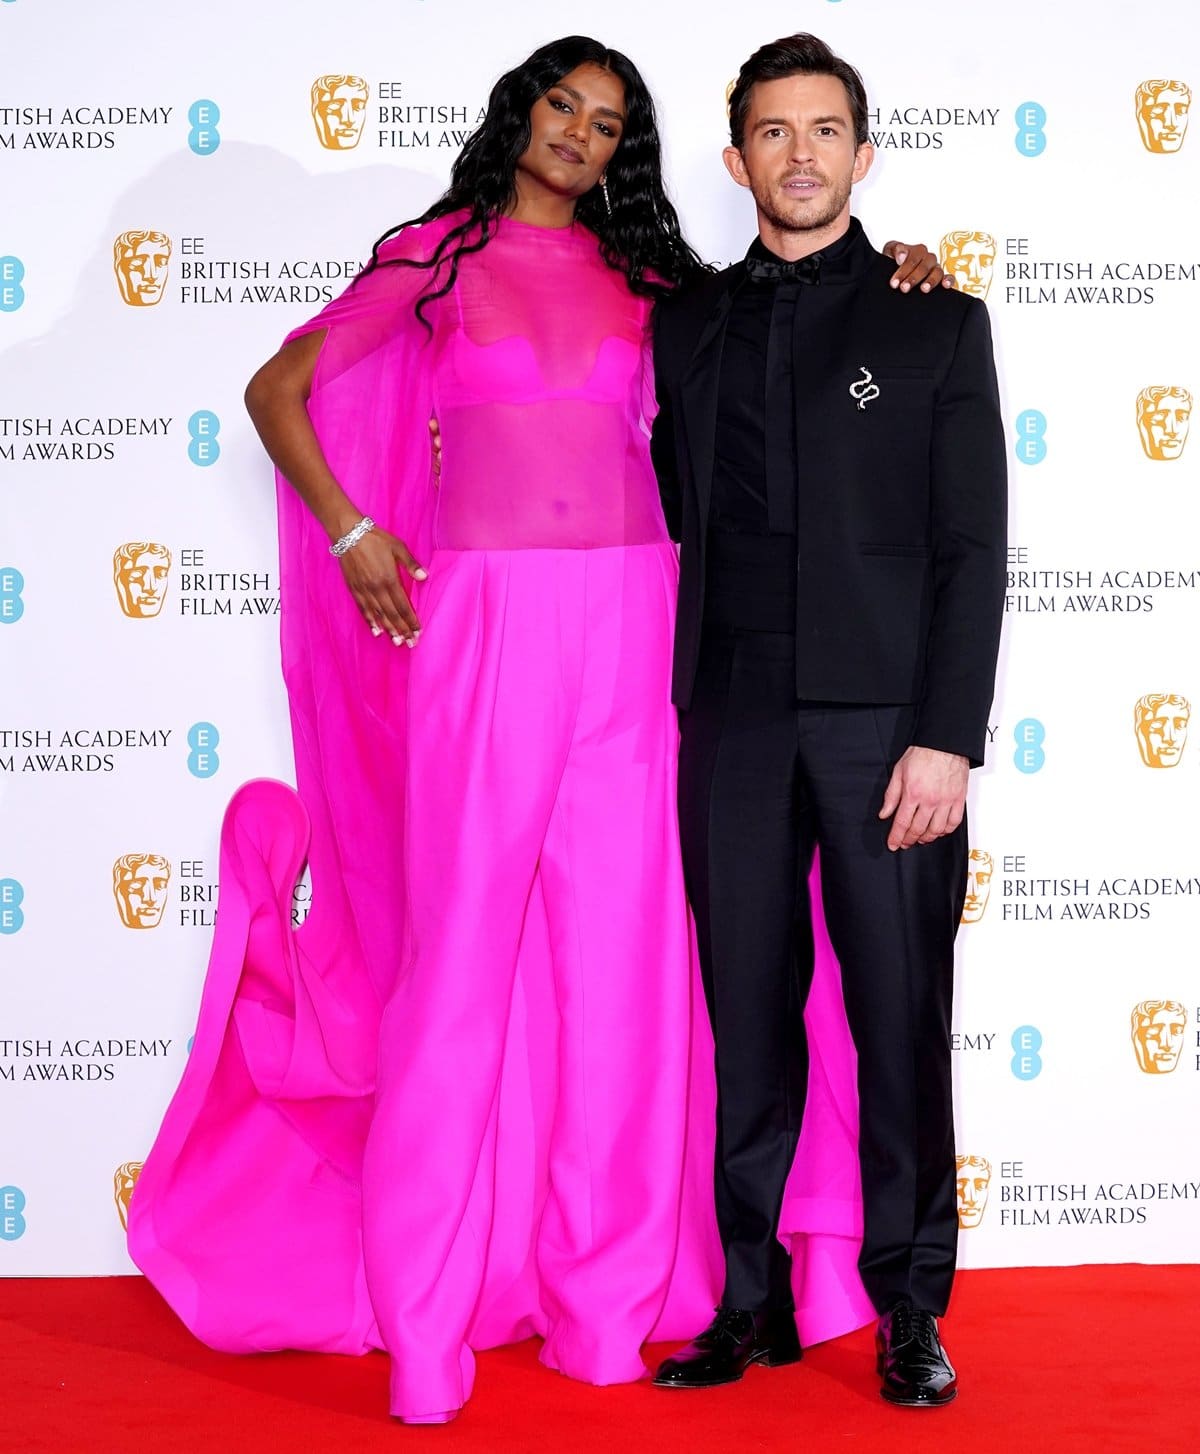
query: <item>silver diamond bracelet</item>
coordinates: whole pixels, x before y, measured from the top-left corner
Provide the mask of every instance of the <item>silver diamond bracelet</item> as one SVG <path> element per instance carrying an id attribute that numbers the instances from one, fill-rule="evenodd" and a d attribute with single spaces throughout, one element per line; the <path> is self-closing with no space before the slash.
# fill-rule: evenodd
<path id="1" fill-rule="evenodd" d="M 370 531 L 375 528 L 375 523 L 370 517 L 364 516 L 353 528 L 328 547 L 330 552 L 334 557 L 341 557 L 354 546 Z"/>

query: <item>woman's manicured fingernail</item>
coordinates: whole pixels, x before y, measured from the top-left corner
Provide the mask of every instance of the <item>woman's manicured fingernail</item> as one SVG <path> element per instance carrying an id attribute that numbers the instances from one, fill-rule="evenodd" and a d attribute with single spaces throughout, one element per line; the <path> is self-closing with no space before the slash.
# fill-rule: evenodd
<path id="1" fill-rule="evenodd" d="M 419 580 L 423 580 L 427 579 L 427 574 L 426 570 L 418 566 L 413 573 L 415 579 Z"/>
<path id="2" fill-rule="evenodd" d="M 391 638 L 393 644 L 399 645 L 403 644 L 405 638 L 398 634 L 393 634 Z"/>
<path id="3" fill-rule="evenodd" d="M 378 637 L 382 635 L 382 629 L 377 625 L 372 625 L 370 628 L 371 632 L 374 637 Z"/>

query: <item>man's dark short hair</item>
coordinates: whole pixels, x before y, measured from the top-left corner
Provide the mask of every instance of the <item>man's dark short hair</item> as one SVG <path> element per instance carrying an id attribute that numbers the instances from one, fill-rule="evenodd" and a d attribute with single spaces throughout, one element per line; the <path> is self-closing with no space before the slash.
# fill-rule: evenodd
<path id="1" fill-rule="evenodd" d="M 869 139 L 866 90 L 861 75 L 853 66 L 839 57 L 822 41 L 811 34 L 799 33 L 762 46 L 743 64 L 730 97 L 729 109 L 731 142 L 739 151 L 743 148 L 752 87 L 758 82 L 776 80 L 799 74 L 832 76 L 842 82 L 848 97 L 856 145 L 860 146 Z"/>

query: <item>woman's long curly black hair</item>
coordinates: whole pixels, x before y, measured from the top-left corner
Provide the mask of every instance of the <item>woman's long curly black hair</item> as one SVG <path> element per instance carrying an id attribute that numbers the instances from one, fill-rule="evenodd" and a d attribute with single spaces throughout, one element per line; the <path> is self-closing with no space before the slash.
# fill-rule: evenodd
<path id="1" fill-rule="evenodd" d="M 626 121 L 619 144 L 606 169 L 611 215 L 597 186 L 578 200 L 575 217 L 597 236 L 605 263 L 624 274 L 633 293 L 658 298 L 703 268 L 700 258 L 683 238 L 675 209 L 666 196 L 662 176 L 661 148 L 653 99 L 636 66 L 623 54 L 584 36 L 569 36 L 540 47 L 521 64 L 500 77 L 491 91 L 486 116 L 455 159 L 448 190 L 420 217 L 389 229 L 375 244 L 363 277 L 379 266 L 413 266 L 431 269 L 431 288 L 418 299 L 415 312 L 427 326 L 423 309 L 454 287 L 461 258 L 484 247 L 493 235 L 495 224 L 514 204 L 516 163 L 530 145 L 530 113 L 536 101 L 578 66 L 591 64 L 612 72 L 624 85 Z M 380 258 L 380 247 L 404 228 L 462 210 L 468 215 L 447 233 L 428 260 Z"/>

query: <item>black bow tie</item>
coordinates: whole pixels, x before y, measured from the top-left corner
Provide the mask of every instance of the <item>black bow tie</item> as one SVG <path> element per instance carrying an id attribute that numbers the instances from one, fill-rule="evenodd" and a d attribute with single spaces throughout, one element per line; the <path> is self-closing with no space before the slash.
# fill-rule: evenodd
<path id="1" fill-rule="evenodd" d="M 748 276 L 756 282 L 796 281 L 816 285 L 820 283 L 820 255 L 810 255 L 792 262 L 762 258 L 753 254 L 746 256 L 745 263 Z"/>

